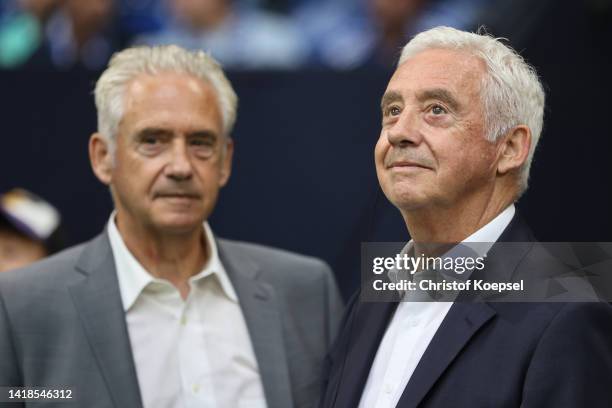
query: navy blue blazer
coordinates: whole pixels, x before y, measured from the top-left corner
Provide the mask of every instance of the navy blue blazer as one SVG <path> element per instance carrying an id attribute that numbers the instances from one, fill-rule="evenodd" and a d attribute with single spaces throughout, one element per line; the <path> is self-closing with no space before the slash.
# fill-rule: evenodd
<path id="1" fill-rule="evenodd" d="M 397 407 L 402 408 L 519 408 L 612 408 L 612 307 L 604 303 L 456 303 L 452 306 L 425 352 L 403 392 Z M 358 406 L 375 355 L 397 303 L 361 303 L 357 293 L 350 302 L 337 338 L 327 358 L 320 408 L 354 408 Z M 526 272 L 543 267 L 541 254 L 535 248 L 533 235 L 517 213 L 498 241 L 520 243 L 512 253 L 505 251 L 503 258 L 495 255 L 495 246 L 489 253 L 485 268 L 498 268 L 501 273 Z"/>

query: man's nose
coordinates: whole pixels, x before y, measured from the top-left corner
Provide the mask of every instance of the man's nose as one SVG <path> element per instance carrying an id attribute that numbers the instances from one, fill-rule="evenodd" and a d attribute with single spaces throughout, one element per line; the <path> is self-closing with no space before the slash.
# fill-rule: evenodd
<path id="1" fill-rule="evenodd" d="M 192 168 L 192 164 L 189 155 L 188 147 L 185 141 L 177 137 L 173 142 L 172 148 L 169 153 L 170 153 L 169 161 L 165 169 L 166 176 L 176 181 L 187 180 L 191 178 L 193 173 Z"/>
<path id="2" fill-rule="evenodd" d="M 419 123 L 418 113 L 408 109 L 404 109 L 401 113 L 398 119 L 388 130 L 387 135 L 388 142 L 392 145 L 398 147 L 405 147 L 411 145 L 419 145 L 423 139 Z"/>

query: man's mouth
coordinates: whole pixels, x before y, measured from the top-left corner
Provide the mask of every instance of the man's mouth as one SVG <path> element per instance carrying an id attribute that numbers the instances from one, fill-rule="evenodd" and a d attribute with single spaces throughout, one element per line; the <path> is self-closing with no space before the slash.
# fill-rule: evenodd
<path id="1" fill-rule="evenodd" d="M 157 193 L 154 198 L 164 198 L 179 199 L 183 199 L 187 200 L 190 199 L 197 200 L 195 199 L 200 199 L 200 195 L 192 193 L 180 193 L 176 192 L 178 193 Z"/>
<path id="2" fill-rule="evenodd" d="M 391 169 L 398 168 L 396 169 L 409 168 L 419 168 L 431 170 L 431 168 L 427 166 L 417 162 L 411 161 L 396 161 L 386 166 L 387 169 Z"/>

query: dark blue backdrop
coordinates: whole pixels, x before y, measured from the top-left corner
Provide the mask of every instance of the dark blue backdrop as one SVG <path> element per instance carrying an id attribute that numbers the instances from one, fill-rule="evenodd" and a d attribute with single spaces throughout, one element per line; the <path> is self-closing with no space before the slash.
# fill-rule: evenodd
<path id="1" fill-rule="evenodd" d="M 370 240 L 391 241 L 408 239 L 405 227 L 397 211 L 390 206 L 379 191 L 374 171 L 372 150 L 379 133 L 379 101 L 390 73 L 359 71 L 346 73 L 315 72 L 230 74 L 241 100 L 235 133 L 236 149 L 234 172 L 229 185 L 223 192 L 211 223 L 218 234 L 226 237 L 259 242 L 321 257 L 332 264 L 345 296 L 357 285 L 360 242 Z M 612 241 L 612 196 L 610 184 L 612 146 L 608 114 L 612 67 L 608 50 L 609 38 L 601 36 L 599 27 L 588 25 L 589 20 L 574 22 L 575 30 L 558 28 L 572 10 L 559 8 L 547 16 L 545 23 L 515 44 L 537 68 L 547 85 L 548 103 L 545 132 L 532 169 L 531 188 L 518 205 L 540 239 L 551 241 Z M 0 191 L 17 186 L 26 187 L 47 198 L 61 209 L 72 244 L 90 238 L 101 230 L 109 215 L 111 204 L 107 191 L 94 177 L 89 167 L 86 148 L 88 137 L 95 128 L 95 112 L 91 93 L 97 73 L 0 72 L 2 135 L 0 151 Z"/>

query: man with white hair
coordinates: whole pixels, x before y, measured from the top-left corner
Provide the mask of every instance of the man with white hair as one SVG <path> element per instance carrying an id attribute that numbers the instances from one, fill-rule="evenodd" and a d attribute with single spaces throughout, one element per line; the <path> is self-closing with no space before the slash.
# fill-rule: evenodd
<path id="1" fill-rule="evenodd" d="M 14 406 L 29 406 L 29 401 L 84 407 L 260 407 L 279 408 L 312 406 L 319 397 L 321 366 L 341 311 L 341 301 L 330 270 L 322 261 L 284 251 L 215 237 L 206 220 L 214 209 L 220 189 L 229 181 L 234 145 L 230 135 L 236 116 L 237 97 L 217 62 L 204 52 L 189 52 L 176 46 L 130 48 L 115 55 L 96 84 L 95 95 L 99 130 L 91 136 L 89 146 L 90 160 L 96 177 L 109 187 L 116 207 L 103 233 L 93 240 L 24 269 L 4 273 L 0 280 L 0 384 L 3 388 L 0 403 L 14 402 Z"/>
<path id="2" fill-rule="evenodd" d="M 538 245 L 513 205 L 527 187 L 530 164 L 543 127 L 544 91 L 535 71 L 515 51 L 489 35 L 470 33 L 446 27 L 438 27 L 419 34 L 406 45 L 382 99 L 382 129 L 374 154 L 379 183 L 387 198 L 400 210 L 412 239 L 403 251 L 406 256 L 439 255 L 438 245 L 451 248 L 458 243 L 481 243 L 485 269 L 472 271 L 472 277 L 493 274 L 498 277 L 527 276 L 533 273 L 550 272 L 557 267 Z M 469 302 L 469 297 L 444 298 L 441 302 L 410 301 L 427 299 L 407 290 L 403 302 L 368 302 L 371 298 L 357 294 L 350 303 L 338 337 L 329 355 L 321 408 L 494 407 L 611 407 L 612 401 L 612 310 L 607 303 L 515 302 Z M 429 271 L 416 268 L 411 283 L 422 282 Z"/>

